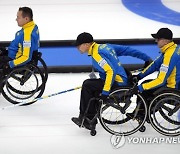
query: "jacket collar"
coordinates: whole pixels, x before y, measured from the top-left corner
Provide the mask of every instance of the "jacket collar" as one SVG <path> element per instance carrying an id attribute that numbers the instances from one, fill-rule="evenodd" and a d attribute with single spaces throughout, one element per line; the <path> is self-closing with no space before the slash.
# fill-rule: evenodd
<path id="1" fill-rule="evenodd" d="M 168 49 L 176 44 L 174 43 L 173 41 L 165 45 L 160 49 L 162 53 L 165 53 L 167 50 Z"/>
<path id="2" fill-rule="evenodd" d="M 34 21 L 31 21 L 27 23 L 22 27 L 24 29 L 31 26 L 35 25 Z"/>
<path id="3" fill-rule="evenodd" d="M 88 56 L 92 56 L 93 52 L 93 47 L 98 43 L 94 42 L 93 42 L 88 51 Z"/>

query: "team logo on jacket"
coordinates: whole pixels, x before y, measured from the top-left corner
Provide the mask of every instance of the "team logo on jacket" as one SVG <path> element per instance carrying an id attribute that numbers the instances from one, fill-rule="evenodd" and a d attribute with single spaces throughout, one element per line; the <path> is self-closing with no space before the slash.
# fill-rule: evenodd
<path id="1" fill-rule="evenodd" d="M 106 63 L 107 65 L 107 61 L 104 59 L 100 60 L 98 63 L 100 66 L 101 67 L 103 68 Z"/>
<path id="2" fill-rule="evenodd" d="M 23 41 L 23 47 L 31 47 L 31 41 Z"/>
<path id="3" fill-rule="evenodd" d="M 169 67 L 163 64 L 162 64 L 160 68 L 160 71 L 163 72 L 167 73 L 168 71 L 168 69 Z"/>

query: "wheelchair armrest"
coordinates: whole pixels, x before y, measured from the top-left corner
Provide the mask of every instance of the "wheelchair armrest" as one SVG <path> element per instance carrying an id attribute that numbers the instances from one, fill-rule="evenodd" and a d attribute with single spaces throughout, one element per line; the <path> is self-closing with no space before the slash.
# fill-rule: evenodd
<path id="1" fill-rule="evenodd" d="M 158 89 L 152 94 L 155 95 L 156 95 L 163 92 L 171 92 L 175 91 L 180 92 L 180 91 L 174 88 L 162 87 Z"/>
<path id="2" fill-rule="evenodd" d="M 42 54 L 42 53 L 38 51 L 34 51 L 33 54 L 32 58 L 35 59 L 37 59 L 41 58 Z"/>
<path id="3" fill-rule="evenodd" d="M 38 51 L 33 51 L 33 53 L 31 61 L 28 63 L 32 63 L 36 65 L 38 64 L 38 60 L 41 59 L 42 53 Z"/>

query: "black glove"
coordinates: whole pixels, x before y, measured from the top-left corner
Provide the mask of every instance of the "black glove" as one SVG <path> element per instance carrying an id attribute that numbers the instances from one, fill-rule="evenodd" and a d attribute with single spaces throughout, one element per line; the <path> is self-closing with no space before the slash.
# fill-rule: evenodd
<path id="1" fill-rule="evenodd" d="M 101 94 L 100 97 L 100 101 L 106 102 L 108 99 L 109 98 L 108 95 Z"/>
<path id="2" fill-rule="evenodd" d="M 140 79 L 139 75 L 133 75 L 132 77 L 133 83 L 136 83 L 134 84 L 138 83 L 138 82 Z"/>
<path id="3" fill-rule="evenodd" d="M 7 55 L 8 53 L 7 49 L 4 47 L 0 47 L 0 55 Z"/>
<path id="4" fill-rule="evenodd" d="M 11 70 L 10 65 L 9 67 L 9 63 L 7 63 L 3 65 L 3 73 L 5 74 L 9 74 Z"/>
<path id="5" fill-rule="evenodd" d="M 135 94 L 136 96 L 139 92 L 138 86 L 134 86 L 131 90 L 132 95 Z"/>
<path id="6" fill-rule="evenodd" d="M 145 68 L 151 64 L 153 62 L 151 58 L 150 60 L 146 61 L 144 64 L 143 68 Z"/>

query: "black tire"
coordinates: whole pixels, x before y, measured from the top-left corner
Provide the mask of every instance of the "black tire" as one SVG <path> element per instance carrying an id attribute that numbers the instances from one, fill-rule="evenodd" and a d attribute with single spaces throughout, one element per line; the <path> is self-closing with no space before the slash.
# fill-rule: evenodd
<path id="1" fill-rule="evenodd" d="M 42 65 L 42 69 L 40 65 L 39 69 L 40 68 L 44 75 L 44 79 L 46 83 L 47 82 L 48 76 L 48 71 L 47 66 L 45 62 L 42 58 L 39 58 L 38 60 L 40 64 L 41 65 Z"/>
<path id="2" fill-rule="evenodd" d="M 5 99 L 14 104 L 17 104 L 22 102 L 23 101 L 28 101 L 34 99 L 38 97 L 41 97 L 45 89 L 45 83 L 44 76 L 42 72 L 37 66 L 30 64 L 26 66 L 21 68 L 14 69 L 6 78 L 5 84 L 3 89 L 2 92 L 2 93 L 5 98 Z M 29 70 L 29 72 L 34 72 L 31 74 L 35 74 L 36 76 L 40 76 L 37 78 L 41 80 L 40 82 L 38 81 L 40 83 L 37 88 L 37 89 L 30 90 L 26 90 L 22 91 L 21 89 L 17 89 L 17 87 L 12 86 L 10 82 L 9 83 L 9 79 L 13 73 L 20 71 L 21 71 L 23 75 L 23 71 L 25 71 Z M 30 102 L 32 103 L 25 104 L 28 105 L 33 103 L 35 102 Z M 18 97 L 14 97 L 15 94 Z M 14 95 L 11 94 L 13 93 Z"/>
<path id="3" fill-rule="evenodd" d="M 34 65 L 30 64 L 26 67 L 24 67 L 13 70 L 6 78 L 6 86 L 14 92 L 19 94 L 26 95 L 32 95 L 30 94 L 34 93 L 35 90 L 37 91 L 42 90 L 45 82 L 47 81 L 45 81 L 42 71 L 39 69 L 40 68 Z M 12 73 L 17 72 L 22 70 L 23 71 L 27 71 L 31 72 L 30 71 L 34 73 L 32 74 L 39 74 L 40 76 L 40 78 L 42 81 L 38 87 L 38 89 L 33 90 L 29 91 L 24 91 L 18 90 L 7 81 L 10 76 L 12 76 Z"/>
<path id="4" fill-rule="evenodd" d="M 153 99 L 150 105 L 148 113 L 149 119 L 152 126 L 157 132 L 166 136 L 176 136 L 180 135 L 180 121 L 178 121 L 178 113 L 180 110 L 180 93 L 173 91 L 171 92 L 165 92 L 158 95 Z M 169 113 L 173 112 L 172 113 L 172 114 Z"/>
<path id="5" fill-rule="evenodd" d="M 143 126 L 147 116 L 147 108 L 146 103 L 143 97 L 139 94 L 137 95 L 138 101 L 136 102 L 131 101 L 128 107 L 125 111 L 125 113 L 122 113 L 120 109 L 117 108 L 123 108 L 123 105 L 124 107 L 126 103 L 125 101 L 127 97 L 127 93 L 129 90 L 129 88 L 122 88 L 114 91 L 110 94 L 110 98 L 114 98 L 114 101 L 110 103 L 116 104 L 116 106 L 108 104 L 104 103 L 101 106 L 99 115 L 100 115 L 99 119 L 101 124 L 106 131 L 114 135 L 114 134 L 123 135 L 125 136 L 130 135 L 136 132 Z M 141 121 L 126 116 L 126 113 L 135 111 L 136 109 L 138 113 L 139 111 L 139 105 L 143 105 L 142 106 L 144 109 L 144 116 L 141 120 Z M 104 108 L 104 107 L 106 107 L 105 111 Z"/>
<path id="6" fill-rule="evenodd" d="M 11 72 L 10 73 L 6 78 L 5 85 L 8 93 L 13 97 L 17 99 L 27 99 L 33 96 L 38 90 L 38 83 L 39 85 L 37 77 L 34 72 L 29 69 L 30 68 L 23 67 L 21 68 L 15 69 Z M 22 91 L 21 87 L 20 90 L 16 89 L 10 84 L 9 79 L 11 78 L 15 80 L 20 86 L 23 86 L 31 77 L 32 79 L 32 75 L 35 79 L 36 84 L 34 88 L 33 87 L 30 91 L 26 91 L 24 90 Z M 23 80 L 23 76 L 27 76 L 27 80 L 26 78 L 24 82 Z M 15 94 L 19 94 L 24 96 L 25 97 L 21 97 Z M 22 74 L 27 74 L 25 75 Z M 20 81 L 21 80 L 23 81 Z"/>

